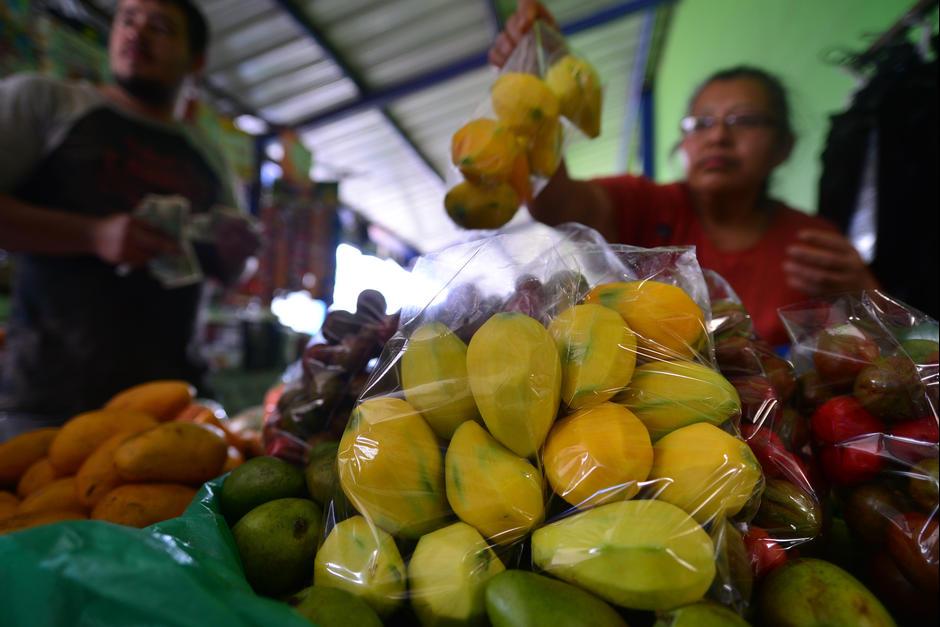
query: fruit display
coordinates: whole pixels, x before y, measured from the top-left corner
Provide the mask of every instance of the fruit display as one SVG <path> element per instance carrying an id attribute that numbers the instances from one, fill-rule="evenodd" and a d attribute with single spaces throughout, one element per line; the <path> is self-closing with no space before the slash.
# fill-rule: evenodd
<path id="1" fill-rule="evenodd" d="M 529 202 L 547 182 L 561 164 L 564 146 L 576 129 L 589 138 L 600 135 L 602 96 L 600 80 L 594 68 L 583 58 L 570 51 L 562 35 L 539 21 L 522 39 L 491 87 L 489 97 L 477 110 L 475 116 L 453 133 L 450 149 L 453 170 L 448 178 L 449 188 L 444 200 L 445 211 L 457 225 L 467 229 L 498 229 L 512 219 L 520 205 Z"/>
<path id="2" fill-rule="evenodd" d="M 194 400 L 191 385 L 180 381 L 154 381 L 135 386 L 116 395 L 104 408 L 76 415 L 60 427 L 35 430 L 21 434 L 0 445 L 0 534 L 66 520 L 91 518 L 141 528 L 180 515 L 193 498 L 199 485 L 240 465 L 249 456 L 257 454 L 261 442 L 228 426 L 222 409 L 207 401 Z"/>
<path id="3" fill-rule="evenodd" d="M 935 623 L 939 615 L 936 593 L 940 569 L 937 508 L 938 426 L 937 401 L 938 377 L 938 323 L 879 292 L 864 292 L 787 308 L 780 313 L 794 342 L 794 360 L 802 384 L 795 403 L 809 415 L 809 444 L 831 501 L 832 528 L 847 527 L 851 549 L 833 553 L 849 571 L 868 585 L 900 621 L 915 624 Z M 809 524 L 787 513 L 796 503 L 781 493 L 772 498 L 778 503 L 767 510 L 771 518 L 789 520 L 794 524 Z"/>

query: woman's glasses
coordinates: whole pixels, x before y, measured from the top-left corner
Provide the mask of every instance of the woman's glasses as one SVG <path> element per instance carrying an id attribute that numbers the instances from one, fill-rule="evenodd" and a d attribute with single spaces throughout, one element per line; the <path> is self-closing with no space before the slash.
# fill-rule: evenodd
<path id="1" fill-rule="evenodd" d="M 722 124 L 731 131 L 775 127 L 778 123 L 771 117 L 763 114 L 753 113 L 731 113 L 722 117 L 712 116 L 686 116 L 680 120 L 680 129 L 684 135 L 697 134 L 708 130 Z"/>

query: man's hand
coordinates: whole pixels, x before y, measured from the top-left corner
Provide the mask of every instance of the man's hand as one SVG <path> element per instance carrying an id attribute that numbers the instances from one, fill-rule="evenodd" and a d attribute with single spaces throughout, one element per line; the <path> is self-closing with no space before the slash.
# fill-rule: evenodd
<path id="1" fill-rule="evenodd" d="M 93 253 L 103 260 L 115 265 L 141 266 L 153 258 L 166 254 L 173 254 L 180 251 L 177 242 L 158 229 L 128 213 L 118 213 L 96 220 L 92 225 L 91 234 Z"/>
<path id="2" fill-rule="evenodd" d="M 784 267 L 789 285 L 812 296 L 838 292 L 879 288 L 878 282 L 852 244 L 841 234 L 825 230 L 810 229 L 799 232 L 799 243 L 789 246 L 787 250 L 788 257 L 784 263 Z"/>
<path id="3" fill-rule="evenodd" d="M 220 278 L 226 283 L 232 283 L 238 280 L 244 269 L 246 260 L 257 252 L 261 244 L 261 240 L 257 232 L 249 221 L 241 216 L 228 216 L 219 214 L 213 226 L 213 232 L 216 258 L 218 265 L 217 271 L 221 274 Z"/>
<path id="4" fill-rule="evenodd" d="M 556 20 L 549 11 L 540 3 L 535 0 L 519 0 L 516 12 L 509 17 L 503 30 L 497 37 L 488 53 L 489 63 L 501 69 L 523 37 L 532 27 L 536 20 L 540 19 L 557 28 Z"/>

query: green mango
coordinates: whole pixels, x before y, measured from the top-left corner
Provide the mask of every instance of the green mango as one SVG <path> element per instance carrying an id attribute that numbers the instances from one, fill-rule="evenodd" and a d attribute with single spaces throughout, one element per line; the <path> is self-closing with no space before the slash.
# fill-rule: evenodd
<path id="1" fill-rule="evenodd" d="M 451 507 L 460 519 L 476 528 L 486 537 L 500 544 L 508 544 L 524 536 L 544 519 L 544 501 L 542 474 L 525 459 L 516 455 L 498 442 L 479 425 L 471 421 L 460 426 L 451 441 L 445 457 L 446 496 Z"/>
<path id="2" fill-rule="evenodd" d="M 270 596 L 279 596 L 297 591 L 308 582 L 316 553 L 322 516 L 320 508 L 311 500 L 295 498 L 285 498 L 267 502 L 250 511 L 233 527 L 232 531 L 239 553 L 246 578 L 256 592 Z"/>
<path id="3" fill-rule="evenodd" d="M 532 534 L 532 557 L 535 564 L 548 573 L 591 592 L 608 601 L 632 609 L 659 610 L 669 609 L 700 600 L 709 588 L 716 573 L 714 545 L 710 537 L 694 519 L 674 505 L 659 500 L 631 500 L 602 505 L 542 527 Z"/>
<path id="4" fill-rule="evenodd" d="M 423 627 L 441 627 L 449 625 L 484 625 L 486 617 L 484 595 L 487 581 L 505 570 L 504 566 L 477 530 L 461 521 L 425 535 L 419 540 L 408 566 L 408 576 L 412 606 Z"/>
<path id="5" fill-rule="evenodd" d="M 439 438 L 450 439 L 458 426 L 467 420 L 479 420 L 479 414 L 471 392 L 467 372 L 467 345 L 444 325 L 437 321 L 419 326 L 410 336 L 401 361 L 402 385 L 405 397 L 423 416 Z"/>
<path id="6" fill-rule="evenodd" d="M 563 582 L 530 572 L 518 570 L 508 570 L 494 577 L 487 586 L 485 595 L 487 615 L 493 627 L 543 627 L 549 625 L 556 625 L 568 627 L 626 627 L 626 622 L 605 602 L 579 588 Z"/>
<path id="7" fill-rule="evenodd" d="M 749 623 L 730 609 L 710 601 L 702 601 L 677 608 L 659 615 L 653 627 L 749 627 Z"/>
<path id="8" fill-rule="evenodd" d="M 559 407 L 562 377 L 561 363 L 553 338 L 539 322 L 521 313 L 501 313 L 493 316 L 477 330 L 470 341 L 467 354 L 467 371 L 473 396 L 482 417 L 491 434 L 501 443 L 521 457 L 531 457 L 540 449 L 554 420 Z"/>
<path id="9" fill-rule="evenodd" d="M 305 496 L 303 471 L 289 463 L 273 456 L 263 456 L 253 458 L 236 468 L 226 477 L 219 494 L 220 507 L 228 522 L 233 525 L 251 510 L 265 503 L 276 499 Z"/>
<path id="10" fill-rule="evenodd" d="M 344 590 L 337 588 L 317 586 L 310 586 L 299 593 L 292 601 L 295 610 L 312 623 L 320 627 L 382 627 L 382 621 L 371 607 L 358 597 Z"/>
<path id="11" fill-rule="evenodd" d="M 741 412 L 741 402 L 736 389 L 716 370 L 691 361 L 652 361 L 636 368 L 629 386 L 616 400 L 625 405 L 646 425 L 654 442 L 663 436 L 679 428 L 700 422 L 706 422 L 717 426 Z"/>
<path id="12" fill-rule="evenodd" d="M 305 472 L 307 490 L 312 499 L 324 507 L 335 495 L 338 484 L 337 465 L 337 454 L 339 442 L 334 441 L 320 443 L 311 450 Z"/>
<path id="13" fill-rule="evenodd" d="M 759 624 L 770 627 L 893 627 L 895 622 L 881 603 L 865 586 L 851 575 L 833 564 L 817 559 L 797 559 L 775 569 L 768 575 L 761 588 L 758 600 Z"/>
<path id="14" fill-rule="evenodd" d="M 770 532 L 773 537 L 781 537 L 789 539 L 808 541 L 815 539 L 822 531 L 822 511 L 818 502 L 814 497 L 792 483 L 782 479 L 768 479 L 762 492 L 760 507 L 754 521 L 760 527 Z"/>
<path id="15" fill-rule="evenodd" d="M 330 532 L 317 554 L 314 566 L 314 585 L 339 588 L 356 595 L 368 604 L 381 616 L 388 616 L 401 604 L 406 592 L 406 568 L 393 538 L 380 528 L 372 525 L 362 516 L 355 516 L 337 524 Z"/>

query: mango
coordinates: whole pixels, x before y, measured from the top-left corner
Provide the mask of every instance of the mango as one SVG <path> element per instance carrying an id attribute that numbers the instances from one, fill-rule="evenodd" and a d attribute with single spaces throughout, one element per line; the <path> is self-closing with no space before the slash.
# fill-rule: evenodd
<path id="1" fill-rule="evenodd" d="M 465 181 L 458 184 L 446 193 L 444 201 L 445 209 L 450 218 L 458 225 L 467 229 L 498 229 L 510 221 L 515 214 L 520 204 L 520 198 L 516 190 L 506 182 L 485 186 Z"/>
<path id="2" fill-rule="evenodd" d="M 533 198 L 528 155 L 525 151 L 525 140 L 520 139 L 520 152 L 513 164 L 508 183 L 516 194 L 520 203 L 526 204 L 530 202 Z"/>
<path id="3" fill-rule="evenodd" d="M 53 524 L 61 521 L 86 519 L 87 517 L 83 512 L 71 510 L 56 510 L 54 511 L 43 511 L 28 513 L 16 514 L 0 520 L 0 535 L 49 524 Z"/>
<path id="4" fill-rule="evenodd" d="M 550 323 L 548 329 L 554 340 L 562 364 L 562 379 L 561 398 L 568 407 L 576 409 L 599 404 L 609 400 L 629 384 L 633 376 L 636 360 L 636 336 L 616 312 L 596 304 L 575 305 L 563 311 Z"/>
<path id="5" fill-rule="evenodd" d="M 114 435 L 120 433 L 136 433 L 154 427 L 158 424 L 151 415 L 135 410 L 122 408 L 93 411 L 77 415 L 63 425 L 49 446 L 49 460 L 60 475 L 74 474 L 88 457 L 102 444 Z"/>
<path id="6" fill-rule="evenodd" d="M 82 464 L 75 476 L 76 484 L 76 495 L 80 503 L 85 507 L 90 509 L 95 507 L 105 495 L 124 483 L 119 474 L 114 464 L 114 452 L 132 435 L 124 433 L 120 433 L 113 436 L 100 445 Z"/>
<path id="7" fill-rule="evenodd" d="M 219 475 L 225 463 L 227 455 L 227 445 L 222 432 L 210 426 L 181 422 L 166 422 L 146 431 L 134 435 L 119 446 L 114 452 L 114 464 L 121 479 L 130 482 L 141 482 L 145 481 L 199 485 Z"/>
<path id="8" fill-rule="evenodd" d="M 28 496 L 21 501 L 17 509 L 17 514 L 28 514 L 52 511 L 74 511 L 83 513 L 87 512 L 86 508 L 80 503 L 76 496 L 75 477 L 65 477 L 53 481 Z"/>
<path id="9" fill-rule="evenodd" d="M 230 524 L 234 524 L 248 512 L 264 503 L 282 498 L 301 497 L 306 496 L 306 484 L 303 471 L 288 462 L 272 456 L 264 456 L 251 459 L 231 472 L 225 479 L 219 494 L 221 510 Z"/>
<path id="10" fill-rule="evenodd" d="M 418 327 L 410 336 L 401 361 L 402 385 L 406 400 L 420 412 L 438 437 L 449 440 L 458 426 L 465 421 L 480 419 L 469 385 L 466 361 L 467 345 L 444 325 L 438 322 L 431 322 Z"/>
<path id="11" fill-rule="evenodd" d="M 738 513 L 759 488 L 762 478 L 761 466 L 745 442 L 708 423 L 698 423 L 676 430 L 660 439 L 654 446 L 654 459 L 649 481 L 657 499 L 676 505 L 703 524 L 720 515 L 731 517 Z"/>
<path id="12" fill-rule="evenodd" d="M 337 456 L 339 443 L 335 441 L 327 441 L 320 443 L 310 451 L 307 465 L 304 474 L 308 493 L 313 500 L 323 506 L 336 496 L 336 489 L 338 485 Z"/>
<path id="13" fill-rule="evenodd" d="M 544 504 L 541 474 L 532 464 L 505 448 L 475 422 L 469 421 L 460 426 L 451 441 L 445 457 L 446 491 L 448 502 L 460 519 L 476 528 L 486 537 L 500 544 L 508 544 L 522 537 L 544 519 Z"/>
<path id="14" fill-rule="evenodd" d="M 698 523 L 677 507 L 665 502 L 653 500 L 631 500 L 602 505 L 540 528 L 532 535 L 532 555 L 534 563 L 544 571 L 617 605 L 634 609 L 663 610 L 694 602 L 702 598 L 715 576 L 714 547 L 711 539 Z"/>
<path id="15" fill-rule="evenodd" d="M 46 456 L 51 443 L 58 433 L 59 428 L 41 428 L 18 435 L 0 444 L 0 486 L 15 486 L 27 469 L 35 463 Z"/>
<path id="16" fill-rule="evenodd" d="M 101 498 L 92 510 L 91 518 L 138 528 L 142 528 L 158 522 L 182 515 L 196 494 L 196 490 L 189 486 L 164 483 L 151 483 L 147 484 L 133 484 L 116 487 Z"/>
<path id="17" fill-rule="evenodd" d="M 491 578 L 505 570 L 502 563 L 476 529 L 461 521 L 425 535 L 419 540 L 408 566 L 408 579 L 412 606 L 423 627 L 433 627 L 458 624 L 465 625 L 484 625 L 486 621 L 484 594 L 487 583 Z"/>
<path id="18" fill-rule="evenodd" d="M 310 500 L 298 498 L 283 498 L 270 501 L 255 508 L 243 516 L 232 529 L 246 578 L 257 593 L 273 596 L 279 596 L 300 590 L 309 579 L 314 563 L 322 520 L 321 512 L 318 506 Z"/>
<path id="19" fill-rule="evenodd" d="M 627 627 L 626 622 L 607 604 L 591 594 L 569 584 L 534 573 L 520 570 L 509 570 L 494 577 L 487 586 L 485 595 L 487 614 L 493 627 L 543 627 L 549 625 L 556 625 L 568 627 Z"/>
<path id="20" fill-rule="evenodd" d="M 531 173 L 538 176 L 549 178 L 554 174 L 560 164 L 562 157 L 562 150 L 563 136 L 561 123 L 556 119 L 548 121 L 539 129 L 527 151 L 527 160 Z"/>
<path id="21" fill-rule="evenodd" d="M 59 477 L 59 473 L 52 465 L 47 457 L 43 457 L 30 466 L 21 476 L 16 489 L 17 495 L 21 498 L 25 498 L 53 481 Z"/>
<path id="22" fill-rule="evenodd" d="M 719 425 L 741 413 L 741 402 L 737 391 L 720 372 L 691 361 L 654 361 L 636 368 L 629 386 L 616 399 L 634 412 L 647 427 L 654 441 L 679 428 L 701 422 Z"/>
<path id="23" fill-rule="evenodd" d="M 653 627 L 749 627 L 749 623 L 733 611 L 716 603 L 709 601 L 702 601 L 683 606 L 659 615 L 657 620 Z"/>
<path id="24" fill-rule="evenodd" d="M 0 490 L 0 520 L 13 516 L 16 512 L 20 501 L 16 495 L 10 492 Z"/>
<path id="25" fill-rule="evenodd" d="M 105 406 L 106 409 L 138 411 L 149 415 L 161 422 L 173 419 L 177 414 L 191 403 L 195 394 L 195 389 L 188 382 L 179 380 L 156 380 L 137 385 L 122 391 L 109 400 Z"/>
<path id="26" fill-rule="evenodd" d="M 318 586 L 310 586 L 296 595 L 296 602 L 294 609 L 305 618 L 319 627 L 382 627 L 382 621 L 371 607 L 358 597 L 344 590 L 337 588 Z"/>
<path id="27" fill-rule="evenodd" d="M 504 182 L 508 180 L 515 160 L 519 152 L 519 146 L 515 136 L 508 128 L 501 126 L 493 119 L 481 118 L 468 122 L 453 135 L 451 143 L 451 156 L 453 164 L 458 167 L 467 180 L 477 183 L 487 183 Z"/>
<path id="28" fill-rule="evenodd" d="M 500 75 L 491 87 L 492 106 L 500 122 L 508 127 L 515 133 L 528 137 L 534 137 L 545 124 L 556 120 L 559 113 L 559 101 L 555 94 L 542 79 L 532 74 L 516 72 L 507 72 Z"/>
<path id="29" fill-rule="evenodd" d="M 638 493 L 641 481 L 646 480 L 653 463 L 653 451 L 648 432 L 642 422 L 626 408 L 612 403 L 605 403 L 579 411 L 556 422 L 549 435 L 542 453 L 542 460 L 546 475 L 553 490 L 570 504 L 583 509 L 612 501 L 630 499 Z"/>
<path id="30" fill-rule="evenodd" d="M 501 313 L 493 316 L 477 330 L 470 341 L 467 354 L 467 370 L 471 389 L 479 411 L 490 433 L 502 444 L 521 457 L 531 457 L 541 448 L 558 410 L 562 376 L 560 360 L 553 338 L 540 323 L 526 315 L 518 313 Z"/>
<path id="31" fill-rule="evenodd" d="M 414 539 L 444 525 L 448 512 L 444 490 L 443 455 L 433 432 L 415 408 L 405 401 L 389 397 L 364 400 L 351 414 L 339 446 L 337 460 L 339 479 L 343 492 L 357 510 L 387 532 Z"/>
<path id="32" fill-rule="evenodd" d="M 895 622 L 877 598 L 854 577 L 834 564 L 816 559 L 796 559 L 775 569 L 769 574 L 761 587 L 757 605 L 759 623 L 768 627 L 830 627 L 834 626 L 871 627 L 893 627 Z"/>
<path id="33" fill-rule="evenodd" d="M 545 76 L 545 82 L 557 97 L 561 114 L 570 120 L 589 137 L 596 138 L 600 132 L 602 94 L 600 80 L 594 68 L 585 60 L 569 54 L 556 61 L 549 69 Z"/>
<path id="34" fill-rule="evenodd" d="M 606 306 L 618 312 L 637 335 L 637 341 L 643 355 L 650 359 L 664 359 L 689 358 L 696 354 L 708 340 L 703 311 L 682 289 L 676 286 L 652 280 L 606 283 L 591 289 L 584 302 Z"/>
<path id="35" fill-rule="evenodd" d="M 393 538 L 380 528 L 371 525 L 361 516 L 355 516 L 337 524 L 330 532 L 316 556 L 314 568 L 314 585 L 339 588 L 355 595 L 363 600 L 381 616 L 389 616 L 402 602 L 406 593 L 406 568 Z"/>

